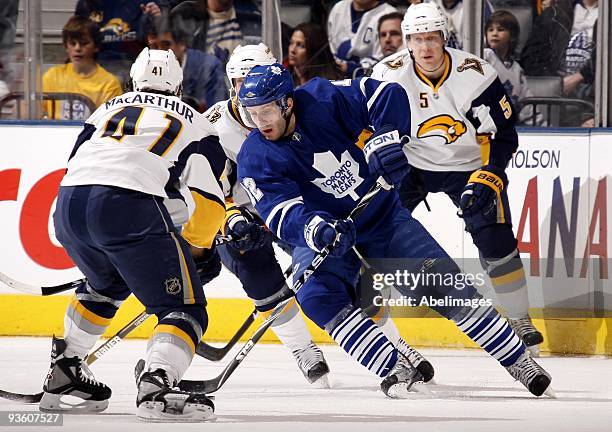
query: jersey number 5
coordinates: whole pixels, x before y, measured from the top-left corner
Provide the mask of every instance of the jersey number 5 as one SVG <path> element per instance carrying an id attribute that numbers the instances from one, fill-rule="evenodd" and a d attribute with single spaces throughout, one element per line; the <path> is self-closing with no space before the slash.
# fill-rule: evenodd
<path id="1" fill-rule="evenodd" d="M 126 135 L 137 135 L 137 127 L 145 108 L 136 106 L 128 106 L 120 110 L 111 117 L 106 123 L 102 137 L 108 137 L 114 139 L 120 143 Z M 165 113 L 164 116 L 168 123 L 166 127 L 161 134 L 154 141 L 147 150 L 162 157 L 163 157 L 173 145 L 182 130 L 183 126 L 182 122 L 177 118 Z"/>
<path id="2" fill-rule="evenodd" d="M 504 95 L 499 102 L 499 103 L 501 107 L 505 118 L 508 119 L 511 117 L 512 113 L 512 108 L 510 104 L 507 99 L 506 95 Z"/>

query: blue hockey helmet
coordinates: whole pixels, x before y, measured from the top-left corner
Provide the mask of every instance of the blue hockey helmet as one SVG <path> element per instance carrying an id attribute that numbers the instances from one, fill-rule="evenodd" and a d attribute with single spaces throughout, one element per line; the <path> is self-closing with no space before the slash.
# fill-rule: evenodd
<path id="1" fill-rule="evenodd" d="M 246 76 L 240 88 L 238 97 L 241 104 L 246 107 L 250 107 L 262 105 L 274 101 L 284 101 L 293 95 L 293 89 L 294 85 L 292 77 L 289 71 L 279 63 L 257 66 L 253 67 Z"/>

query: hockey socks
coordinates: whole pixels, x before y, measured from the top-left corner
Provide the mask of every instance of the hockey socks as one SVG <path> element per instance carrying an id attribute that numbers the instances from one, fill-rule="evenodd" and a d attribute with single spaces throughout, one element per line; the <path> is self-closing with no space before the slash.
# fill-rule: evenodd
<path id="1" fill-rule="evenodd" d="M 512 365 L 525 351 L 525 346 L 518 336 L 507 323 L 492 306 L 484 307 L 470 308 L 467 313 L 460 318 L 455 317 L 453 320 L 462 331 L 505 367 Z"/>
<path id="2" fill-rule="evenodd" d="M 312 342 L 311 336 L 301 315 L 294 299 L 283 311 L 281 315 L 275 320 L 271 327 L 273 331 L 282 343 L 292 351 L 305 348 Z"/>
<path id="3" fill-rule="evenodd" d="M 377 326 L 372 319 L 363 317 L 360 308 L 350 308 L 342 311 L 326 328 L 333 327 L 328 331 L 334 340 L 352 357 L 365 367 L 383 379 L 397 362 L 398 352 L 384 334 Z"/>

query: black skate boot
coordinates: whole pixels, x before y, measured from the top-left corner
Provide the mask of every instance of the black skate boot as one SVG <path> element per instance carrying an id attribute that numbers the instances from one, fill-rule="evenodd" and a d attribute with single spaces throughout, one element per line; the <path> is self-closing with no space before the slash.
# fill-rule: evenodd
<path id="1" fill-rule="evenodd" d="M 525 344 L 529 351 L 532 357 L 538 357 L 540 351 L 539 346 L 543 341 L 543 336 L 534 326 L 529 316 L 526 317 L 515 319 L 508 318 L 508 322 L 510 326 Z"/>
<path id="2" fill-rule="evenodd" d="M 78 357 L 63 357 L 67 346 L 64 340 L 53 337 L 52 344 L 51 365 L 43 386 L 44 393 L 39 405 L 40 411 L 48 412 L 83 413 L 104 411 L 108 407 L 111 389 L 103 383 L 96 381 L 84 360 Z M 69 397 L 82 399 L 81 403 L 74 403 L 74 399 L 68 401 Z"/>
<path id="3" fill-rule="evenodd" d="M 328 377 L 330 371 L 322 352 L 318 346 L 311 342 L 306 348 L 295 350 L 292 353 L 296 359 L 298 366 L 310 384 L 314 384 L 316 387 L 323 388 L 330 388 Z"/>
<path id="4" fill-rule="evenodd" d="M 530 357 L 529 352 L 525 351 L 517 360 L 514 364 L 506 368 L 512 377 L 521 382 L 530 392 L 536 396 L 540 396 L 543 394 L 555 398 L 554 392 L 550 386 L 551 380 L 551 376 L 539 365 Z"/>
<path id="5" fill-rule="evenodd" d="M 170 383 L 166 371 L 159 369 L 154 371 L 144 372 L 137 380 L 138 391 L 137 400 L 137 417 L 141 420 L 151 422 L 200 422 L 214 419 L 214 405 L 211 399 L 203 393 L 188 393 L 173 387 L 175 383 Z"/>
<path id="6" fill-rule="evenodd" d="M 392 398 L 407 398 L 410 390 L 414 383 L 424 381 L 423 375 L 414 367 L 410 361 L 399 352 L 397 353 L 397 361 L 395 365 L 381 383 L 381 389 L 386 396 Z"/>
<path id="7" fill-rule="evenodd" d="M 430 362 L 419 352 L 413 348 L 408 345 L 403 338 L 400 338 L 396 348 L 397 348 L 399 352 L 403 354 L 410 362 L 421 374 L 425 383 L 429 382 L 433 379 L 434 375 L 434 369 Z"/>

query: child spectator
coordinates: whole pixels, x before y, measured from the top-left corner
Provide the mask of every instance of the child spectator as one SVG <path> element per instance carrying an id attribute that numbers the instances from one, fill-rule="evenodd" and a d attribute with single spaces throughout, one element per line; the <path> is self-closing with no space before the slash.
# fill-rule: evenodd
<path id="1" fill-rule="evenodd" d="M 287 58 L 285 64 L 293 77 L 295 85 L 302 85 L 314 77 L 321 77 L 332 80 L 344 78 L 342 72 L 335 62 L 328 45 L 325 31 L 320 25 L 313 23 L 303 23 L 296 26 L 291 36 Z"/>
<path id="2" fill-rule="evenodd" d="M 185 40 L 186 36 L 183 30 L 172 25 L 166 14 L 148 19 L 145 28 L 146 45 L 151 49 L 172 50 L 176 56 L 183 69 L 183 99 L 188 103 L 187 98 L 193 98 L 195 102 L 194 107 L 201 112 L 219 101 L 227 99 L 228 95 L 224 79 L 224 70 L 220 62 L 215 56 L 195 49 L 187 48 Z"/>
<path id="3" fill-rule="evenodd" d="M 488 48 L 484 49 L 484 59 L 494 67 L 498 74 L 500 80 L 504 86 L 514 105 L 524 98 L 534 96 L 528 87 L 523 69 L 515 59 L 515 51 L 519 38 L 520 28 L 516 17 L 508 11 L 500 10 L 492 14 L 486 22 L 485 27 L 485 35 Z M 532 118 L 533 107 L 526 107 L 519 115 L 519 122 L 523 123 Z M 539 114 L 536 118 L 536 124 L 541 123 L 542 119 Z"/>
<path id="4" fill-rule="evenodd" d="M 43 76 L 43 92 L 76 93 L 86 96 L 97 106 L 122 93 L 120 81 L 96 62 L 96 54 L 99 50 L 100 35 L 98 26 L 94 22 L 82 17 L 72 16 L 62 29 L 62 39 L 68 58 L 68 63 L 51 67 Z M 85 120 L 91 113 L 88 107 L 81 101 L 75 100 L 72 104 L 72 111 L 69 101 L 46 101 L 45 106 L 46 115 L 55 119 Z"/>

